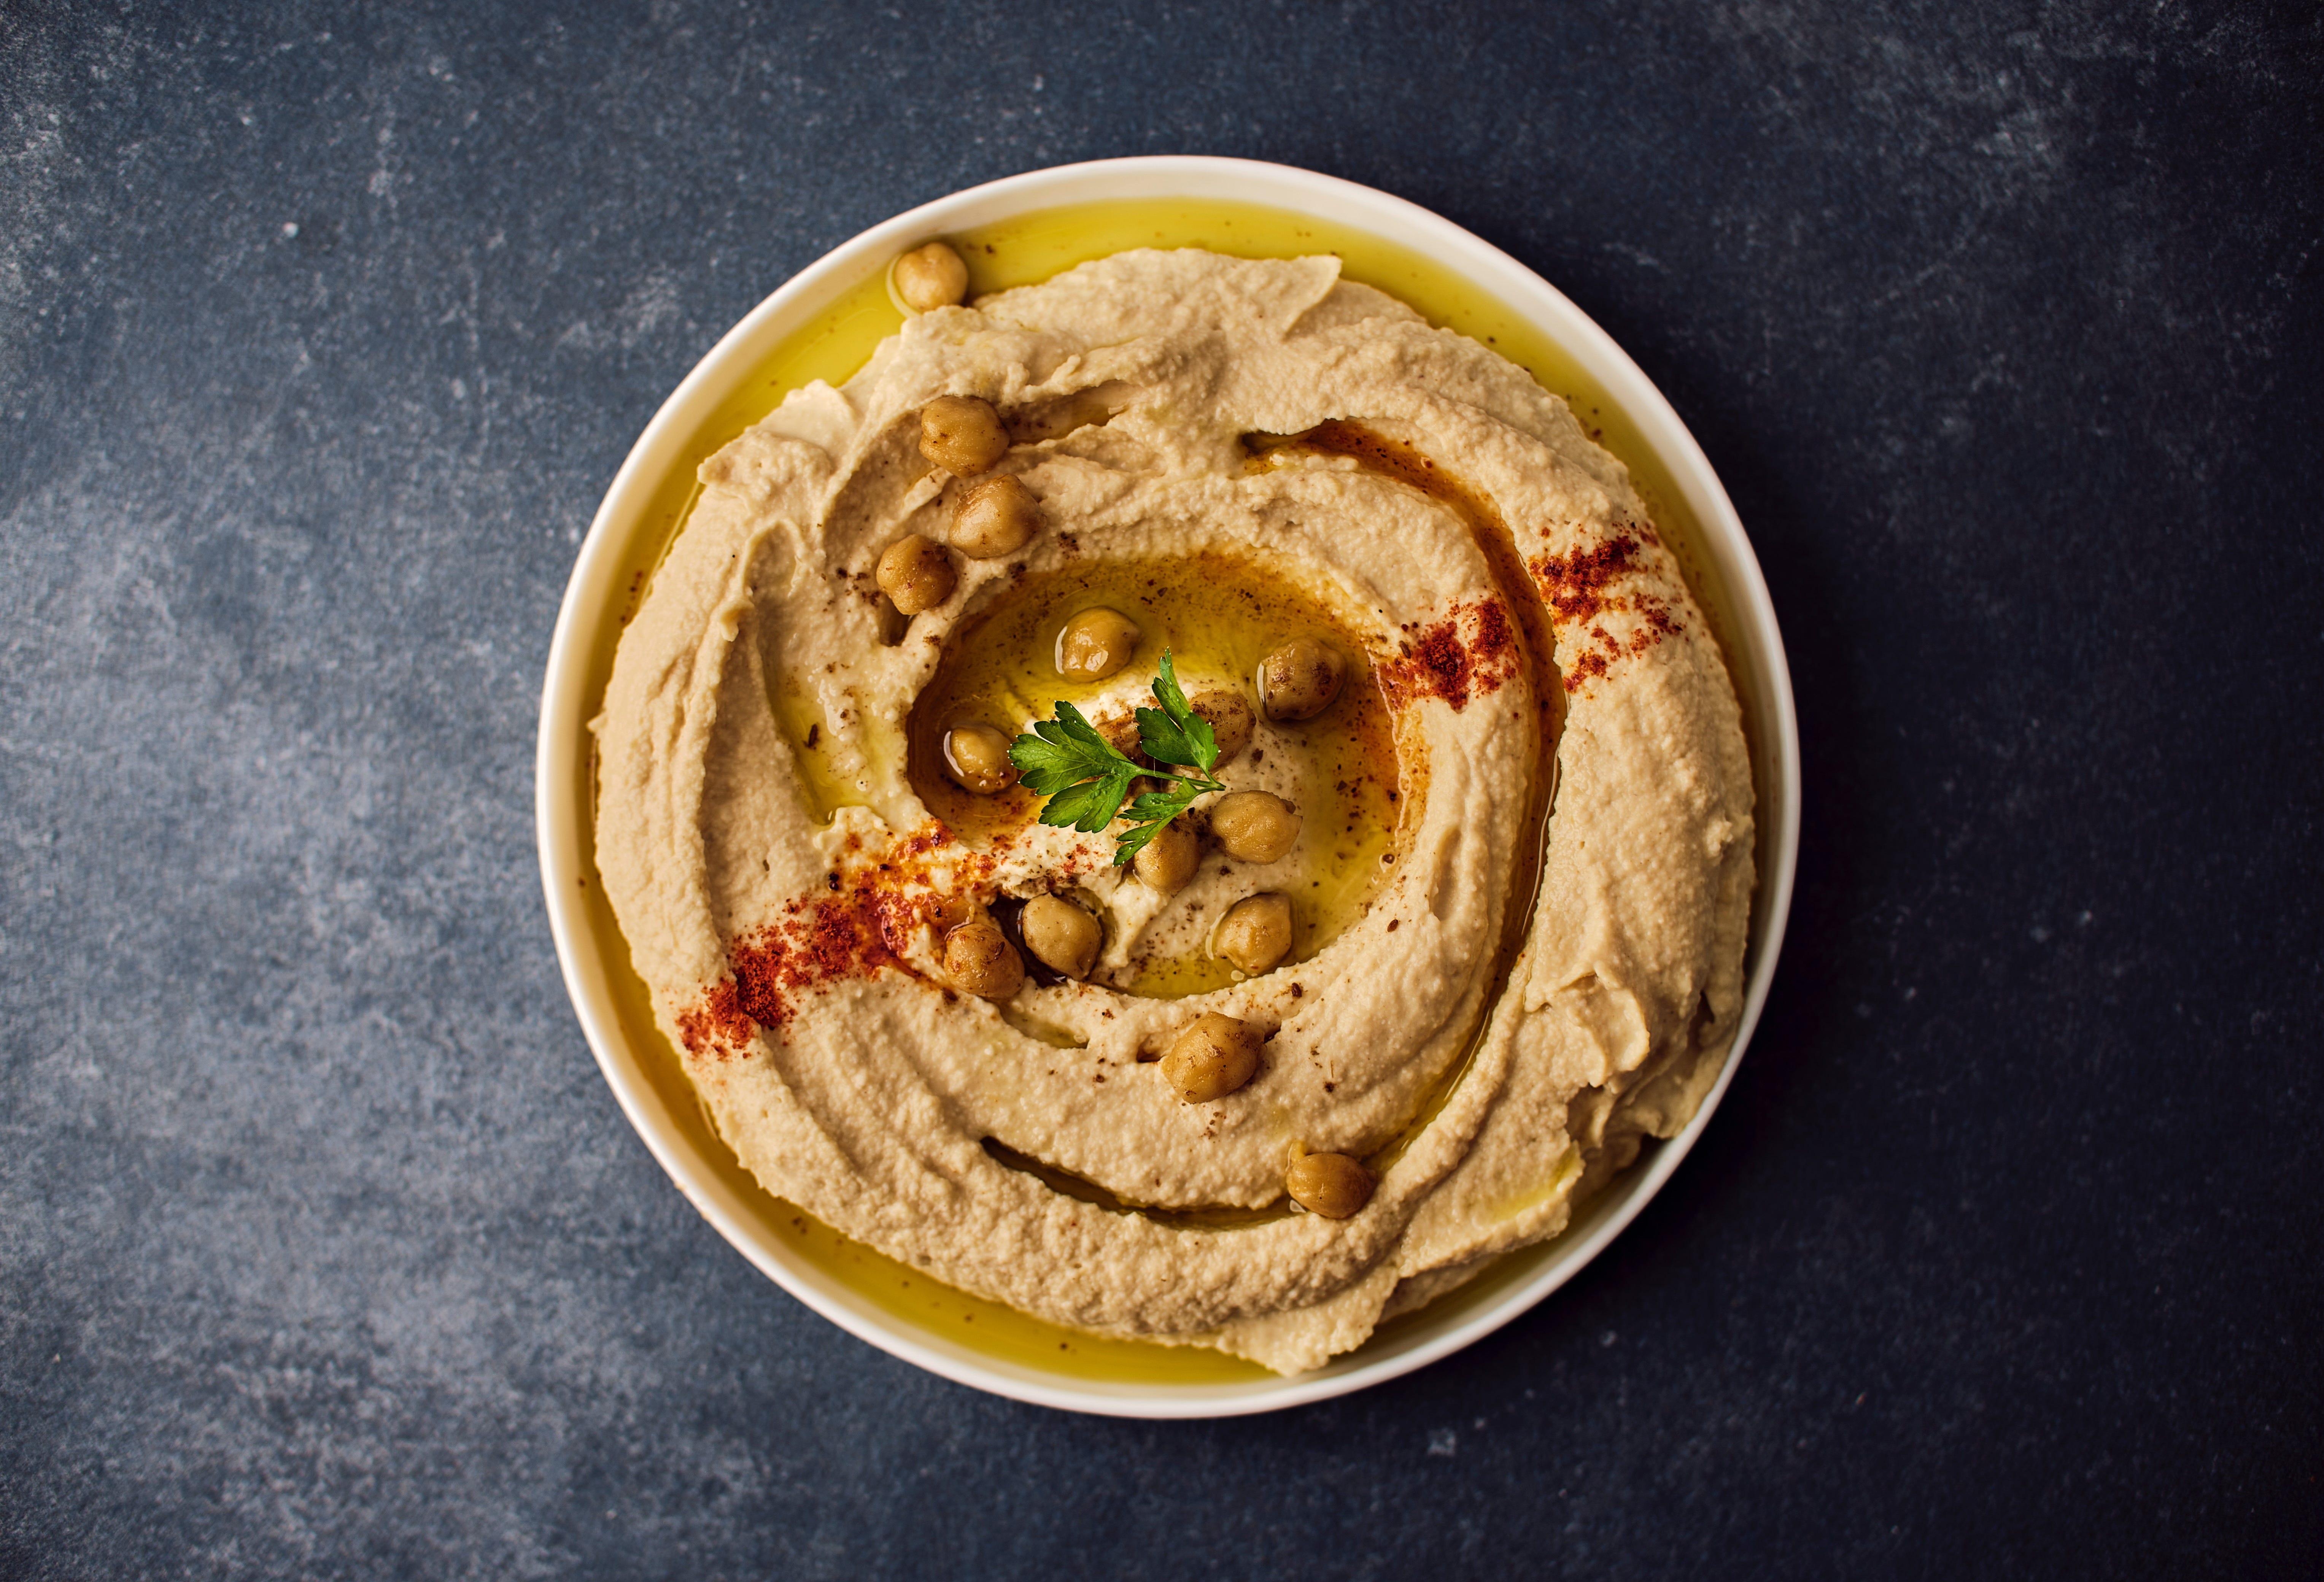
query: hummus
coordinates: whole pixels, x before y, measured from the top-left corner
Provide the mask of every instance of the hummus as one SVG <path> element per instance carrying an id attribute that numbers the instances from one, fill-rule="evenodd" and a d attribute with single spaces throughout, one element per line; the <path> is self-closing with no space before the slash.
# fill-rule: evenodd
<path id="1" fill-rule="evenodd" d="M 1286 1373 L 1314 1367 L 1512 1249 L 1549 1237 L 1650 1137 L 1674 1135 L 1715 1081 L 1737 1030 L 1753 870 L 1753 787 L 1737 703 L 1715 641 L 1620 464 L 1521 369 L 1313 257 L 1279 262 L 1148 250 L 912 320 L 841 389 L 813 383 L 701 466 L 699 498 L 622 640 L 601 717 L 596 860 L 637 967 L 719 1133 L 764 1186 L 844 1232 L 956 1286 L 1091 1332 L 1220 1347 Z M 1167 896 L 1113 864 L 1114 837 L 1034 823 L 1042 799 L 1022 785 L 980 796 L 944 773 L 944 732 L 970 716 L 1013 738 L 1065 698 L 1102 728 L 1146 704 L 1166 647 L 1187 691 L 1253 689 L 1258 657 L 1307 638 L 1347 661 L 1338 700 L 1313 719 L 1258 719 L 1218 779 L 1278 796 L 1298 814 L 1297 842 L 1273 860 L 1235 860 L 1206 841 L 1194 878 Z M 1038 497 L 1041 529 L 1017 551 L 982 561 L 945 552 L 957 579 L 942 602 L 905 618 L 873 581 L 884 551 L 910 533 L 943 546 L 966 483 L 922 457 L 921 411 L 943 395 L 990 401 L 1011 441 L 995 467 Z M 1093 914 L 1102 940 L 1083 978 L 1035 970 L 1004 999 L 980 998 L 946 974 L 945 934 L 1054 894 Z M 1256 1073 L 1223 1098 L 1191 1103 L 1162 1074 L 1172 1040 L 1213 1011 L 1258 1029 Z M 1248 977 L 1210 948 L 1222 915 L 1258 893 L 1287 897 L 1292 945 L 1277 965 Z M 1128 615 L 1136 652 L 1109 678 L 1065 681 L 1054 646 L 1067 618 L 1100 605 Z M 1309 1153 L 1360 1160 L 1376 1188 L 1343 1219 L 1286 1197 L 1286 1172 Z"/>

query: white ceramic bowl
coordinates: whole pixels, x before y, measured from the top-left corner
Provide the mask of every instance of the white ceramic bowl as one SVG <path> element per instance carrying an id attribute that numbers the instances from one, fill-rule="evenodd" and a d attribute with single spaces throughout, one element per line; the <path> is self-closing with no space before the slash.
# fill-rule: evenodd
<path id="1" fill-rule="evenodd" d="M 1775 612 L 1741 524 L 1706 458 L 1668 403 L 1614 342 L 1566 298 L 1515 259 L 1431 212 L 1370 189 L 1286 166 L 1221 158 L 1154 157 L 1100 161 L 1028 172 L 957 193 L 872 227 L 804 270 L 763 301 L 710 351 L 663 405 L 616 474 L 581 549 L 555 630 L 545 684 L 537 762 L 538 835 L 549 917 L 566 982 L 586 1037 L 625 1114 L 681 1191 L 746 1257 L 799 1300 L 862 1339 L 947 1378 L 1016 1399 L 1071 1410 L 1158 1419 L 1240 1414 L 1323 1400 L 1408 1373 L 1508 1323 L 1572 1276 L 1626 1227 L 1677 1167 L 1713 1115 L 1761 1012 L 1778 953 L 1794 879 L 1799 820 L 1797 725 Z M 1570 395 L 1637 475 L 1667 536 L 1676 519 L 1690 574 L 1719 628 L 1751 735 L 1761 836 L 1745 1008 L 1729 1063 L 1690 1127 L 1650 1151 L 1554 1241 L 1514 1254 L 1471 1286 L 1387 1327 L 1359 1350 L 1299 1377 L 1185 1377 L 1120 1365 L 1120 1347 L 1070 1367 L 1050 1366 L 1024 1345 L 994 1347 L 975 1328 L 972 1299 L 923 1313 L 865 1286 L 859 1270 L 879 1260 L 807 1223 L 747 1177 L 705 1125 L 666 1045 L 622 998 L 628 955 L 595 888 L 587 722 L 600 706 L 612 640 L 659 548 L 684 514 L 679 491 L 702 453 L 773 400 L 750 404 L 770 356 L 807 324 L 857 299 L 904 248 L 1061 207 L 1145 199 L 1238 203 L 1312 221 L 1324 238 L 1373 238 L 1427 260 L 1550 345 Z"/>

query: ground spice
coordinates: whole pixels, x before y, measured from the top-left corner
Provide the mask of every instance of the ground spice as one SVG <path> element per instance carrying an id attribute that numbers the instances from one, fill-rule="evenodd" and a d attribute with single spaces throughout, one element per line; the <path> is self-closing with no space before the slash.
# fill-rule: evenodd
<path id="1" fill-rule="evenodd" d="M 1576 624 L 1595 619 L 1603 610 L 1626 608 L 1625 602 L 1605 592 L 1613 582 L 1635 569 L 1639 543 L 1637 538 L 1625 534 L 1567 556 L 1544 555 L 1529 566 L 1546 602 L 1560 622 Z"/>
<path id="2" fill-rule="evenodd" d="M 791 899 L 777 921 L 732 942 L 728 952 L 729 975 L 709 989 L 702 1004 L 678 1017 L 681 1040 L 691 1053 L 738 1054 L 746 1051 L 756 1031 L 776 1032 L 790 1018 L 801 996 L 835 980 L 870 976 L 886 967 L 910 973 L 903 952 L 914 931 L 923 924 L 933 898 L 896 894 L 897 868 L 891 863 L 850 875 L 828 874 L 826 883 L 836 894 Z"/>
<path id="3" fill-rule="evenodd" d="M 1478 607 L 1478 632 L 1471 648 L 1478 660 L 1483 661 L 1498 658 L 1509 649 L 1515 639 L 1508 612 L 1498 600 L 1488 600 Z"/>
<path id="4" fill-rule="evenodd" d="M 1517 658 L 1514 630 L 1507 610 L 1498 598 L 1489 596 L 1472 606 L 1456 607 L 1445 619 L 1406 639 L 1406 654 L 1383 667 L 1383 678 L 1394 704 L 1400 704 L 1425 696 L 1440 697 L 1458 713 L 1474 697 L 1496 692 L 1515 675 Z"/>
<path id="5" fill-rule="evenodd" d="M 751 1016 L 742 1008 L 740 986 L 730 977 L 714 986 L 702 1006 L 680 1014 L 678 1019 L 682 1041 L 688 1051 L 698 1054 L 715 1045 L 723 1053 L 736 1053 L 746 1047 L 756 1028 Z"/>
<path id="6" fill-rule="evenodd" d="M 1665 599 L 1653 593 L 1618 594 L 1609 590 L 1620 579 L 1643 569 L 1639 562 L 1640 544 L 1656 542 L 1649 527 L 1640 523 L 1595 547 L 1564 556 L 1544 555 L 1528 566 L 1554 619 L 1578 651 L 1566 658 L 1563 687 L 1570 694 L 1607 673 L 1613 660 L 1643 652 L 1683 630 Z M 1629 612 L 1638 622 L 1626 642 L 1607 631 L 1600 618 L 1609 612 Z M 1574 638 L 1573 629 L 1586 624 L 1586 644 Z"/>
<path id="7" fill-rule="evenodd" d="M 1449 619 L 1425 632 L 1416 643 L 1414 656 L 1404 667 L 1405 690 L 1416 695 L 1434 694 L 1442 698 L 1457 712 L 1464 708 L 1469 699 L 1472 665 L 1466 647 L 1461 642 L 1453 619 Z"/>

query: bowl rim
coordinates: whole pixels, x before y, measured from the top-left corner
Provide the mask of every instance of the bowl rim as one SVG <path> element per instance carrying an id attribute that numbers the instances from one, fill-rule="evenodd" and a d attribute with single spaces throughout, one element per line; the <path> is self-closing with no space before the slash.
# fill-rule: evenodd
<path id="1" fill-rule="evenodd" d="M 1081 162 L 1021 172 L 927 202 L 862 232 L 788 278 L 715 343 L 663 402 L 616 472 L 583 540 L 556 620 L 545 676 L 535 766 L 536 832 L 547 909 L 563 980 L 595 1061 L 630 1123 L 681 1192 L 730 1244 L 791 1295 L 855 1337 L 945 1379 L 1012 1399 L 1068 1411 L 1154 1419 L 1214 1417 L 1274 1411 L 1335 1397 L 1409 1374 L 1508 1325 L 1580 1272 L 1637 1217 L 1683 1161 L 1723 1098 L 1759 1019 L 1781 951 L 1794 887 L 1800 828 L 1799 731 L 1788 667 L 1771 596 L 1739 518 L 1705 455 L 1665 398 L 1605 331 L 1535 271 L 1472 233 L 1408 200 L 1339 178 L 1267 161 L 1213 156 L 1151 155 Z M 1369 1345 L 1310 1374 L 1249 1382 L 1194 1384 L 1071 1380 L 939 1339 L 865 1301 L 746 1223 L 730 1192 L 678 1133 L 629 1047 L 605 982 L 582 953 L 590 931 L 576 890 L 593 864 L 570 797 L 558 794 L 587 751 L 589 656 L 597 624 L 615 602 L 624 525 L 644 508 L 686 442 L 732 388 L 738 364 L 835 300 L 904 247 L 943 234 L 1078 202 L 1144 198 L 1249 202 L 1364 230 L 1426 255 L 1526 320 L 1596 379 L 1667 468 L 1699 524 L 1698 551 L 1714 562 L 1735 605 L 1734 665 L 1760 670 L 1776 784 L 1759 787 L 1757 816 L 1771 823 L 1763 885 L 1768 906 L 1734 1042 L 1719 1077 L 1689 1125 L 1626 1173 L 1549 1244 L 1560 1249 L 1536 1271 L 1452 1323 L 1417 1327 L 1368 1357 Z"/>

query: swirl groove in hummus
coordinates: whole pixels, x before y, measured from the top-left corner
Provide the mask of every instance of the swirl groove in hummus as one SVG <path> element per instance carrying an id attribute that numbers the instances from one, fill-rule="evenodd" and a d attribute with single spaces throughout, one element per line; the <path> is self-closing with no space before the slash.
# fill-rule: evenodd
<path id="1" fill-rule="evenodd" d="M 1124 253 L 1037 285 L 916 317 L 842 389 L 809 385 L 703 465 L 701 496 L 621 643 L 601 718 L 597 861 L 637 967 L 722 1136 L 770 1191 L 936 1277 L 1054 1321 L 1111 1334 L 1219 1347 L 1287 1373 L 1313 1367 L 1510 1249 L 1554 1235 L 1606 1177 L 1690 1118 L 1725 1059 L 1738 1020 L 1752 873 L 1753 790 L 1737 704 L 1715 643 L 1619 464 L 1520 369 L 1314 259 L 1260 262 L 1188 251 Z M 1354 660 L 1344 695 L 1314 721 L 1259 725 L 1222 779 L 1281 796 L 1302 814 L 1300 844 L 1277 862 L 1233 864 L 1209 849 L 1192 883 L 1164 897 L 1111 865 L 1111 838 L 1035 824 L 1029 791 L 976 799 L 931 771 L 931 743 L 963 709 L 1012 734 L 1065 697 L 1097 721 L 1142 703 L 1165 645 L 1188 686 L 1250 687 L 1252 648 L 1288 636 L 1325 639 Z M 872 584 L 883 548 L 910 532 L 941 542 L 963 485 L 920 457 L 918 411 L 945 393 L 991 400 L 1015 442 L 1001 466 L 1039 496 L 1045 528 L 1016 555 L 960 562 L 951 597 L 906 622 Z M 998 1004 L 945 983 L 941 929 L 1055 891 L 1096 911 L 1104 943 L 1085 981 L 1041 973 Z M 1267 1036 L 1256 1078 L 1222 1099 L 1184 1103 L 1153 1063 L 1180 1029 L 1207 1010 L 1254 1023 Z M 1142 632 L 1129 667 L 1094 685 L 1056 681 L 1033 641 L 1077 601 L 1120 606 Z M 1259 890 L 1291 897 L 1295 945 L 1283 964 L 1248 979 L 1210 960 L 1204 941 L 1227 906 Z M 1283 1173 L 1303 1150 L 1364 1157 L 1380 1175 L 1369 1203 L 1340 1220 L 1289 1206 Z"/>

